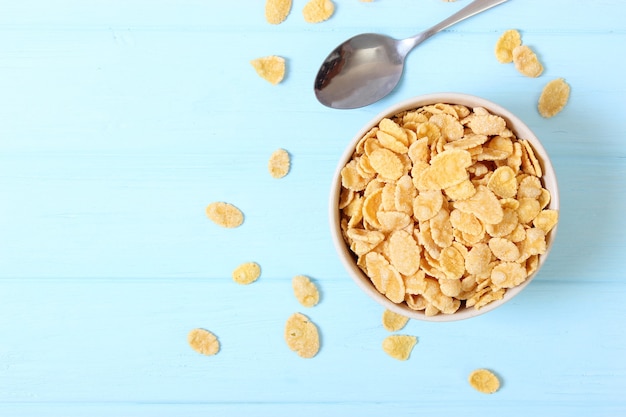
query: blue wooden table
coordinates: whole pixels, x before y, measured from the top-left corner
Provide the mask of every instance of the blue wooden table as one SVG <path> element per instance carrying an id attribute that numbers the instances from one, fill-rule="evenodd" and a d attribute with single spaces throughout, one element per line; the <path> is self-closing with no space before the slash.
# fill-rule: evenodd
<path id="1" fill-rule="evenodd" d="M 400 38 L 417 33 L 466 5 L 469 1 L 337 0 L 335 14 L 326 23 L 307 24 L 300 13 L 306 1 L 296 0 L 287 21 L 277 26 L 265 22 L 263 1 L 136 0 L 86 1 L 3 0 L 0 5 L 0 416 L 359 416 L 404 415 L 525 416 L 531 415 L 626 416 L 626 116 L 624 101 L 626 94 L 626 5 L 623 1 L 513 0 L 457 25 L 430 39 L 409 56 L 404 80 L 390 97 L 365 108 L 345 111 L 326 108 L 316 101 L 311 87 L 320 63 L 337 44 L 355 34 L 374 31 Z M 410 322 L 402 332 L 419 337 L 409 361 L 399 362 L 382 353 L 381 342 L 389 333 L 381 325 L 382 310 L 349 279 L 332 248 L 327 213 L 331 176 L 348 140 L 375 114 L 405 98 L 441 90 L 478 95 L 498 103 L 520 116 L 543 142 L 555 165 L 561 192 L 561 217 L 556 243 L 542 271 L 523 293 L 501 308 L 471 320 L 449 323 Z M 537 79 L 521 76 L 512 65 L 498 64 L 492 51 L 501 32 L 515 27 L 525 43 L 536 51 L 546 70 Z M 320 328 L 323 344 L 316 358 L 304 360 L 289 350 L 282 337 L 285 320 L 297 310 L 307 314 Z M 550 79 L 564 77 L 573 90 L 567 107 L 551 120 L 540 117 L 535 106 L 542 88 Z M 207 219 L 203 210 L 212 201 L 229 201 L 245 212 L 245 223 L 237 229 L 221 229 Z M 287 59 L 286 79 L 275 87 L 257 76 L 249 60 L 275 54 Z M 292 295 L 291 277 L 302 274 L 311 277 L 321 289 L 321 304 L 305 310 Z M 187 346 L 187 332 L 196 327 L 207 328 L 218 336 L 222 348 L 216 356 L 201 356 Z M 502 388 L 492 396 L 478 393 L 466 383 L 469 372 L 482 367 L 494 370 L 502 380 Z M 268 176 L 267 159 L 279 147 L 292 154 L 292 171 L 279 181 Z M 247 287 L 232 283 L 231 270 L 249 260 L 262 266 L 260 279 Z"/>

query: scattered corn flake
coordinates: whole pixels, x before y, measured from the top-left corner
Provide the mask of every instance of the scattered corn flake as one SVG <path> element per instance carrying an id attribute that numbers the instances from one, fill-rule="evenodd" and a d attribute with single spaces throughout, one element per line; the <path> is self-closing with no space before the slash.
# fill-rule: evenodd
<path id="1" fill-rule="evenodd" d="M 417 337 L 409 335 L 390 335 L 385 338 L 382 343 L 383 351 L 393 358 L 399 360 L 405 361 L 409 358 L 413 348 L 417 342 Z"/>
<path id="2" fill-rule="evenodd" d="M 294 313 L 286 322 L 284 335 L 287 345 L 291 350 L 296 352 L 301 358 L 312 358 L 318 353 L 320 346 L 319 334 L 317 326 L 304 315 L 300 313 Z"/>
<path id="3" fill-rule="evenodd" d="M 316 305 L 319 301 L 319 291 L 316 285 L 311 281 L 309 277 L 302 275 L 298 275 L 293 277 L 292 282 L 292 286 L 295 296 L 299 303 L 306 307 L 312 307 Z"/>
<path id="4" fill-rule="evenodd" d="M 482 393 L 489 394 L 495 393 L 500 387 L 500 382 L 497 376 L 492 372 L 486 369 L 477 369 L 470 373 L 468 380 L 471 386 L 478 391 Z"/>
<path id="5" fill-rule="evenodd" d="M 282 23 L 286 19 L 290 12 L 292 5 L 292 0 L 266 0 L 265 9 L 265 17 L 268 23 L 276 25 Z"/>
<path id="6" fill-rule="evenodd" d="M 282 149 L 278 149 L 272 153 L 269 159 L 268 165 L 268 169 L 272 177 L 278 179 L 283 177 L 287 175 L 290 169 L 290 155 L 286 150 Z"/>
<path id="7" fill-rule="evenodd" d="M 330 0 L 311 0 L 307 3 L 306 3 L 302 11 L 305 21 L 309 23 L 319 23 L 324 21 L 328 19 L 333 15 L 335 8 L 334 3 Z"/>
<path id="8" fill-rule="evenodd" d="M 188 343 L 193 350 L 201 354 L 209 356 L 214 355 L 219 352 L 220 348 L 220 344 L 218 339 L 214 334 L 207 330 L 199 328 L 197 328 L 190 331 L 187 337 Z"/>
<path id="9" fill-rule="evenodd" d="M 253 67 L 259 76 L 274 85 L 278 84 L 283 80 L 286 70 L 286 60 L 282 57 L 273 55 L 254 59 L 250 62 Z"/>
<path id="10" fill-rule="evenodd" d="M 526 76 L 535 78 L 541 75 L 543 71 L 543 66 L 539 61 L 534 51 L 526 45 L 521 45 L 513 48 L 513 61 L 517 70 L 522 74 Z"/>
<path id="11" fill-rule="evenodd" d="M 218 225 L 227 228 L 235 228 L 239 226 L 243 223 L 244 219 L 243 213 L 236 207 L 230 203 L 222 202 L 212 202 L 206 208 L 206 214 L 208 218 Z"/>
<path id="12" fill-rule="evenodd" d="M 232 273 L 232 279 L 238 284 L 243 285 L 247 285 L 252 283 L 256 281 L 260 276 L 261 272 L 261 268 L 257 263 L 253 262 L 247 262 L 238 266 Z"/>
<path id="13" fill-rule="evenodd" d="M 382 318 L 382 322 L 383 326 L 387 331 L 394 332 L 403 329 L 408 322 L 409 318 L 405 316 L 387 309 L 383 313 Z"/>
<path id="14" fill-rule="evenodd" d="M 516 47 L 521 45 L 521 36 L 519 32 L 515 29 L 511 29 L 506 31 L 501 35 L 496 44 L 495 49 L 495 53 L 497 60 L 501 63 L 509 63 L 513 62 L 513 51 Z"/>
<path id="15" fill-rule="evenodd" d="M 538 102 L 538 110 L 541 115 L 546 118 L 551 118 L 563 110 L 569 99 L 570 91 L 570 87 L 563 78 L 558 78 L 547 83 L 543 89 Z"/>

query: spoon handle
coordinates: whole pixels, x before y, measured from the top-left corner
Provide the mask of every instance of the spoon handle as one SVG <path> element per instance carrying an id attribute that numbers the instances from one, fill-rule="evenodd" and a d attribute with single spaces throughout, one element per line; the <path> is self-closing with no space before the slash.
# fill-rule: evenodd
<path id="1" fill-rule="evenodd" d="M 408 51 L 435 34 L 459 22 L 484 11 L 507 1 L 509 0 L 476 0 L 474 1 L 439 23 L 415 36 L 407 39 L 403 42 L 407 48 L 406 51 Z"/>

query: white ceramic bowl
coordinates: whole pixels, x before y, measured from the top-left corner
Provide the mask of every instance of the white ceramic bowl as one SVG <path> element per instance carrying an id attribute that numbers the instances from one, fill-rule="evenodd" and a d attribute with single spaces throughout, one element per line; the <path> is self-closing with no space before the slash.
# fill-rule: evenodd
<path id="1" fill-rule="evenodd" d="M 422 106 L 439 103 L 458 104 L 463 105 L 469 108 L 482 107 L 494 114 L 503 117 L 507 122 L 508 127 L 514 132 L 517 138 L 528 140 L 534 149 L 536 156 L 543 168 L 542 185 L 551 192 L 551 199 L 547 208 L 559 211 L 559 196 L 556 175 L 547 153 L 537 137 L 521 120 L 509 111 L 497 104 L 479 97 L 457 93 L 436 93 L 415 97 L 401 102 L 385 110 L 373 118 L 357 132 L 348 145 L 338 164 L 332 183 L 329 207 L 331 233 L 339 258 L 350 276 L 363 291 L 385 308 L 415 319 L 438 322 L 462 320 L 480 315 L 493 310 L 507 302 L 517 295 L 529 284 L 545 262 L 555 237 L 557 225 L 550 231 L 546 238 L 547 248 L 545 253 L 539 257 L 539 264 L 535 272 L 531 275 L 521 284 L 513 288 L 509 288 L 502 299 L 490 303 L 478 310 L 472 307 L 461 307 L 456 313 L 427 316 L 423 312 L 410 309 L 405 303 L 399 304 L 394 303 L 376 289 L 369 278 L 365 274 L 356 264 L 356 258 L 343 239 L 340 224 L 340 211 L 338 207 L 341 188 L 341 170 L 352 157 L 357 143 L 370 129 L 378 124 L 382 118 L 393 116 L 403 111 L 418 108 Z"/>

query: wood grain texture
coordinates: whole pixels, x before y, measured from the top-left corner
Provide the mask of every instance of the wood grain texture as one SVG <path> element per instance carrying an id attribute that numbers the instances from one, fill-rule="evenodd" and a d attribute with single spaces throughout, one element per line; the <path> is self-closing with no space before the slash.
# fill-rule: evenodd
<path id="1" fill-rule="evenodd" d="M 357 33 L 375 31 L 401 38 L 425 29 L 468 3 L 430 0 L 337 1 L 336 15 L 316 26 L 303 21 L 298 0 L 286 22 L 275 27 L 264 22 L 263 2 L 147 1 L 27 0 L 2 4 L 0 23 L 0 416 L 198 416 L 202 415 L 341 416 L 419 415 L 516 416 L 528 415 L 619 416 L 626 414 L 626 308 L 621 301 L 626 295 L 626 126 L 624 118 L 626 3 L 616 0 L 591 2 L 516 0 L 456 25 L 423 44 L 408 57 L 405 78 L 390 97 L 363 109 L 336 111 L 319 105 L 312 94 L 313 78 L 322 59 L 340 42 Z M 410 322 L 402 332 L 419 337 L 410 360 L 398 363 L 382 353 L 382 310 L 352 283 L 336 257 L 328 228 L 327 204 L 331 178 L 344 147 L 362 124 L 391 104 L 416 94 L 454 90 L 492 99 L 520 116 L 542 141 L 553 161 L 559 181 L 562 213 L 555 246 L 537 279 L 509 304 L 486 315 L 456 323 Z M 501 31 L 519 28 L 524 42 L 536 50 L 546 69 L 542 76 L 532 80 L 497 62 L 492 50 Z M 317 357 L 304 361 L 288 349 L 282 338 L 285 319 L 300 310 L 320 327 L 322 347 Z M 562 113 L 547 121 L 537 113 L 536 103 L 544 83 L 561 76 L 573 87 L 570 102 Z M 245 212 L 244 225 L 234 230 L 219 229 L 204 216 L 204 207 L 212 201 L 230 201 Z M 285 81 L 275 87 L 258 78 L 248 61 L 270 54 L 284 55 L 289 66 Z M 290 279 L 299 274 L 309 275 L 321 288 L 321 304 L 311 309 L 302 308 L 291 294 Z M 201 357 L 186 345 L 186 333 L 201 326 L 217 334 L 223 349 L 214 357 Z M 502 378 L 502 390 L 488 397 L 471 390 L 466 376 L 477 367 L 489 367 Z M 287 177 L 275 181 L 267 172 L 267 159 L 277 147 L 290 151 L 293 168 Z M 249 286 L 238 286 L 229 278 L 234 267 L 251 260 L 262 266 L 261 279 Z"/>

